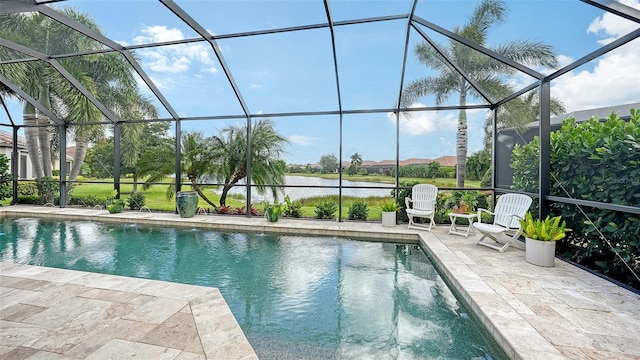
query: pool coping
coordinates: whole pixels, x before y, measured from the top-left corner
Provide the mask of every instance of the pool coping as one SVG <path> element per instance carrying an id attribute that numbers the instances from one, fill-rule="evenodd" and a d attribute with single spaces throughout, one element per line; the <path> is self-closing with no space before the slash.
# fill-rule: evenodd
<path id="1" fill-rule="evenodd" d="M 344 222 L 291 219 L 282 219 L 276 223 L 267 223 L 264 218 L 218 215 L 198 215 L 194 218 L 184 219 L 172 213 L 128 212 L 108 215 L 107 210 L 21 206 L 0 208 L 0 216 L 34 216 L 64 219 L 68 218 L 113 222 L 133 222 L 153 225 L 198 227 L 232 231 L 237 230 L 312 235 L 331 235 L 385 242 L 397 242 L 419 244 L 434 261 L 438 269 L 464 305 L 472 311 L 479 322 L 487 329 L 511 359 L 578 359 L 590 357 L 629 358 L 640 359 L 640 349 L 632 349 L 629 344 L 640 336 L 640 331 L 633 324 L 640 323 L 640 296 L 574 266 L 560 261 L 552 268 L 541 268 L 524 262 L 524 252 L 512 247 L 502 254 L 484 247 L 474 246 L 476 235 L 467 238 L 449 235 L 443 225 L 438 226 L 431 232 L 408 229 L 401 225 L 387 228 L 378 223 L 368 222 Z M 578 319 L 576 314 L 597 317 L 598 328 L 593 328 Z M 600 294 L 606 292 L 613 298 L 610 302 Z M 614 331 L 614 327 L 622 327 L 625 331 Z"/>

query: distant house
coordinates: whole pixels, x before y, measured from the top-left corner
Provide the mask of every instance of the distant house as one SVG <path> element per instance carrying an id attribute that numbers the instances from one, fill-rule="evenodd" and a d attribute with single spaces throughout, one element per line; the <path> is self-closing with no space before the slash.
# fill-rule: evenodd
<path id="1" fill-rule="evenodd" d="M 35 174 L 33 167 L 26 145 L 25 137 L 19 136 L 17 145 L 18 151 L 18 167 L 17 171 L 19 180 L 30 180 L 35 178 Z M 13 138 L 12 134 L 4 131 L 0 131 L 0 154 L 4 154 L 8 159 L 12 159 Z M 66 170 L 68 175 L 70 171 L 75 153 L 75 147 L 67 147 L 66 152 Z M 59 157 L 53 158 L 53 169 L 59 169 Z"/>
<path id="2" fill-rule="evenodd" d="M 457 164 L 457 160 L 456 156 L 442 156 L 432 160 L 438 162 L 441 166 L 450 167 L 455 167 Z"/>
<path id="3" fill-rule="evenodd" d="M 26 146 L 26 141 L 24 137 L 19 136 L 17 145 L 18 153 L 18 180 L 33 179 L 34 177 L 34 173 L 32 164 Z M 13 139 L 13 134 L 4 131 L 0 131 L 0 154 L 5 155 L 8 159 L 12 159 Z"/>
<path id="4" fill-rule="evenodd" d="M 426 166 L 434 161 L 440 164 L 440 166 L 451 167 L 455 167 L 457 163 L 455 156 L 444 156 L 434 159 L 412 158 L 398 161 L 400 167 L 412 165 L 419 166 Z M 395 160 L 384 160 L 376 162 L 377 161 L 364 160 L 360 166 L 360 168 L 366 169 L 369 174 L 390 174 L 395 167 Z M 352 164 L 345 160 L 342 164 L 343 170 L 346 170 Z"/>
<path id="5" fill-rule="evenodd" d="M 66 150 L 66 172 L 67 176 L 70 173 L 74 158 L 76 149 L 75 146 L 71 146 L 73 147 L 67 147 Z M 55 157 L 53 160 L 53 169 L 57 169 L 61 168 L 59 166 L 60 162 L 59 161 L 59 157 Z"/>

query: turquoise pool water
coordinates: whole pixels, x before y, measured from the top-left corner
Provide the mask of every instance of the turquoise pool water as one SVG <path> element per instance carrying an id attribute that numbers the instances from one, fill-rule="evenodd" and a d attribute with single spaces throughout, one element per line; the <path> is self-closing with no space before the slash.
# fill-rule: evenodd
<path id="1" fill-rule="evenodd" d="M 154 279 L 215 287 L 220 289 L 248 339 L 261 359 L 501 359 L 506 357 L 458 304 L 424 253 L 415 246 L 356 241 L 343 238 L 290 236 L 254 233 L 233 233 L 208 230 L 119 225 L 82 221 L 52 221 L 41 219 L 3 219 L 0 223 L 0 261 L 10 262 Z"/>

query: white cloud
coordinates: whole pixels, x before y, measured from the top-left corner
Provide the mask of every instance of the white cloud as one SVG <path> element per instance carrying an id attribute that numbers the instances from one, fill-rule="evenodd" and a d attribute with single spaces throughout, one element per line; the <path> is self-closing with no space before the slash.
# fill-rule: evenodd
<path id="1" fill-rule="evenodd" d="M 573 58 L 565 55 L 558 55 L 557 57 L 559 68 L 561 68 L 572 63 L 574 60 Z"/>
<path id="2" fill-rule="evenodd" d="M 638 25 L 634 22 L 608 12 L 605 12 L 602 17 L 598 17 L 592 21 L 587 30 L 588 33 L 594 33 L 604 38 L 598 41 L 598 42 L 603 45 L 608 43 L 638 28 Z M 640 10 L 640 2 L 637 0 L 621 0 L 620 3 L 636 9 Z"/>
<path id="3" fill-rule="evenodd" d="M 400 131 L 411 136 L 420 136 L 435 132 L 439 130 L 451 130 L 457 128 L 457 115 L 452 112 L 426 111 L 415 111 L 417 112 L 404 113 L 400 113 Z M 394 113 L 387 113 L 388 120 L 395 125 L 396 117 Z M 409 107 L 414 108 L 424 107 L 424 105 L 419 103 L 414 103 Z"/>
<path id="4" fill-rule="evenodd" d="M 220 72 L 219 71 L 218 69 L 214 67 L 209 67 L 211 68 L 205 68 L 201 71 L 206 72 L 216 75 Z"/>
<path id="5" fill-rule="evenodd" d="M 606 106 L 636 102 L 640 99 L 640 50 L 640 39 L 637 39 L 595 60 L 595 65 L 592 70 L 574 70 L 560 77 L 552 83 L 552 96 L 558 98 L 564 102 L 567 111 L 571 111 Z M 620 37 L 637 28 L 637 24 L 608 13 L 593 20 L 587 31 L 602 38 L 597 41 L 601 44 L 607 43 Z M 640 10 L 640 0 L 635 0 L 621 2 Z"/>
<path id="6" fill-rule="evenodd" d="M 157 73 L 172 74 L 184 73 L 190 70 L 194 64 L 198 64 L 202 65 L 201 72 L 207 72 L 212 74 L 216 74 L 220 71 L 215 67 L 216 61 L 211 57 L 212 52 L 208 44 L 204 43 L 192 43 L 176 45 L 164 46 L 153 48 L 142 49 L 137 52 L 148 68 Z M 137 36 L 133 39 L 133 44 L 141 44 L 153 42 L 162 42 L 180 40 L 185 38 L 181 30 L 174 28 L 168 28 L 165 26 L 156 25 L 154 26 L 147 26 L 141 29 L 143 35 Z"/>
<path id="7" fill-rule="evenodd" d="M 251 84 L 250 87 L 252 89 L 259 89 L 263 87 L 261 84 Z"/>
<path id="8" fill-rule="evenodd" d="M 313 143 L 313 138 L 308 136 L 302 135 L 292 135 L 288 137 L 289 142 L 296 145 L 305 146 L 311 146 Z"/>

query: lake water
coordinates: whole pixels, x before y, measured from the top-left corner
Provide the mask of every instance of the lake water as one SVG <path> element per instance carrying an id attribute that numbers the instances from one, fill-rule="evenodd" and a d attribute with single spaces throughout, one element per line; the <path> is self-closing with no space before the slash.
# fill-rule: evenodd
<path id="1" fill-rule="evenodd" d="M 285 176 L 285 185 L 297 187 L 287 188 L 283 192 L 279 192 L 278 198 L 281 202 L 287 194 L 292 201 L 304 198 L 329 195 L 338 195 L 338 189 L 320 188 L 313 187 L 337 187 L 339 184 L 339 180 L 300 176 Z M 364 187 L 362 188 L 343 188 L 342 195 L 366 198 L 371 196 L 380 197 L 391 197 L 392 185 L 388 184 L 384 184 L 346 180 L 343 177 L 342 186 L 355 187 Z M 252 189 L 252 202 L 273 201 L 270 189 L 264 194 L 259 194 L 255 188 Z M 243 186 L 234 186 L 229 192 L 229 194 L 240 194 L 246 196 L 246 188 Z M 383 187 L 381 186 L 390 187 L 387 189 L 376 189 L 371 187 Z M 215 192 L 221 193 L 221 188 Z"/>

